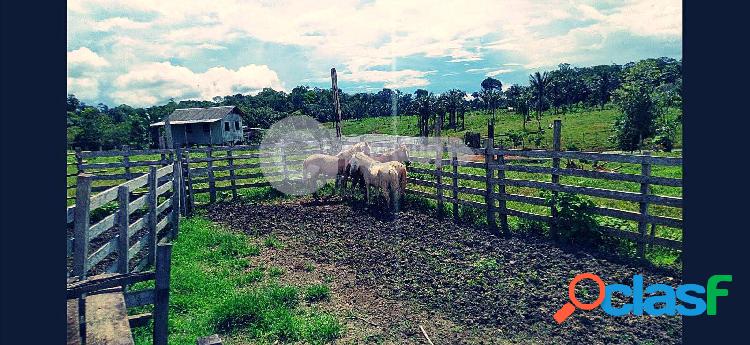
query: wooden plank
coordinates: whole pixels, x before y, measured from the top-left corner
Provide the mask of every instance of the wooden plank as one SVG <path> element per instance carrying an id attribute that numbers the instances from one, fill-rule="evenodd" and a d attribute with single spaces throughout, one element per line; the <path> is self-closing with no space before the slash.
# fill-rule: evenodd
<path id="1" fill-rule="evenodd" d="M 498 201 L 498 210 L 500 218 L 502 232 L 506 236 L 510 236 L 510 230 L 508 224 L 507 204 L 505 199 L 506 193 L 506 189 L 504 184 L 500 183 L 498 185 L 498 192 L 496 196 Z M 505 169 L 497 169 L 497 177 L 498 181 L 503 181 L 505 178 Z M 504 155 L 497 155 L 497 165 L 501 166 L 505 165 Z"/>
<path id="2" fill-rule="evenodd" d="M 646 233 L 648 224 L 646 219 L 648 218 L 649 199 L 650 189 L 647 177 L 651 176 L 651 164 L 644 160 L 641 167 L 641 174 L 646 177 L 645 181 L 640 184 L 640 193 L 644 196 L 643 200 L 639 204 L 639 210 L 641 217 L 638 225 L 639 233 L 642 238 L 646 238 L 647 234 Z M 636 255 L 640 258 L 645 259 L 645 244 L 639 241 Z M 644 156 L 649 156 L 651 152 L 644 152 Z"/>
<path id="3" fill-rule="evenodd" d="M 148 194 L 144 194 L 133 201 L 129 203 L 128 208 L 130 214 L 140 209 L 147 204 L 148 198 Z"/>
<path id="4" fill-rule="evenodd" d="M 157 214 L 160 214 L 169 207 L 170 207 L 172 202 L 171 198 L 166 200 L 157 206 Z"/>
<path id="5" fill-rule="evenodd" d="M 181 204 L 180 199 L 182 192 L 180 188 L 181 184 L 180 180 L 181 172 L 181 163 L 178 161 L 174 161 L 174 172 L 172 176 L 172 190 L 171 201 L 172 211 L 169 215 L 170 222 L 172 226 L 170 238 L 176 239 L 178 234 L 179 228 L 179 220 L 181 209 Z"/>
<path id="6" fill-rule="evenodd" d="M 89 228 L 89 239 L 93 239 L 97 237 L 107 230 L 113 227 L 115 224 L 117 214 L 116 212 L 109 215 L 97 223 L 93 225 Z"/>
<path id="7" fill-rule="evenodd" d="M 209 160 L 207 163 L 207 170 L 209 181 L 209 195 L 210 203 L 215 203 L 216 199 L 216 188 L 214 176 L 213 165 L 213 161 Z M 210 145 L 206 154 L 209 159 L 212 157 L 212 148 Z"/>
<path id="8" fill-rule="evenodd" d="M 407 192 L 417 195 L 427 198 L 432 199 L 436 199 L 436 196 L 432 194 L 417 190 L 408 188 L 406 188 Z"/>
<path id="9" fill-rule="evenodd" d="M 145 289 L 147 290 L 131 291 L 124 294 L 125 302 L 127 307 L 132 308 L 152 304 L 154 303 L 155 293 L 154 289 Z"/>
<path id="10" fill-rule="evenodd" d="M 148 325 L 148 323 L 152 318 L 152 314 L 150 313 L 142 313 L 140 314 L 132 315 L 128 316 L 128 321 L 131 328 L 143 327 Z"/>
<path id="11" fill-rule="evenodd" d="M 129 188 L 126 186 L 121 186 L 118 190 L 118 200 L 119 208 L 117 214 L 118 231 L 117 242 L 117 250 L 118 254 L 117 265 L 117 272 L 124 274 L 128 273 L 128 257 L 127 253 L 129 248 L 129 217 L 130 213 L 129 208 Z"/>
<path id="12" fill-rule="evenodd" d="M 153 280 L 155 276 L 154 272 L 142 272 L 137 273 L 130 273 L 126 275 L 116 274 L 102 274 L 90 277 L 86 279 L 71 282 L 67 284 L 66 295 L 66 299 L 77 298 L 83 294 L 95 291 L 124 285 L 128 285 L 147 280 Z"/>
<path id="13" fill-rule="evenodd" d="M 549 223 L 553 217 L 548 216 L 535 214 L 510 208 L 507 208 L 506 211 L 509 216 L 513 216 L 526 219 L 543 223 Z"/>
<path id="14" fill-rule="evenodd" d="M 600 161 L 639 164 L 646 162 L 655 165 L 678 166 L 682 166 L 682 158 L 668 157 L 661 157 L 634 155 L 589 152 L 569 151 L 562 151 L 558 152 L 541 150 L 522 150 L 494 149 L 493 154 L 504 154 L 510 156 L 514 156 L 540 158 L 555 158 L 578 159 L 593 161 Z"/>
<path id="15" fill-rule="evenodd" d="M 159 178 L 160 178 L 169 174 L 173 173 L 174 169 L 173 165 L 169 164 L 171 165 L 168 165 L 158 169 L 156 173 L 156 177 Z"/>
<path id="16" fill-rule="evenodd" d="M 147 221 L 148 215 L 145 215 L 145 216 L 141 218 L 129 225 L 128 236 L 129 238 L 133 236 L 136 233 L 143 228 Z"/>
<path id="17" fill-rule="evenodd" d="M 105 191 L 95 195 L 91 198 L 90 205 L 91 209 L 95 209 L 100 207 L 107 203 L 112 201 L 117 198 L 117 190 L 120 185 L 110 188 Z M 126 182 L 121 185 L 128 186 L 129 190 L 135 190 L 144 186 L 148 181 L 148 175 L 144 175 Z"/>
<path id="18" fill-rule="evenodd" d="M 457 177 L 462 180 L 469 180 L 473 181 L 486 182 L 486 176 L 476 175 L 470 174 L 461 173 L 457 174 Z"/>
<path id="19" fill-rule="evenodd" d="M 556 186 L 555 184 L 539 181 L 535 181 L 512 179 L 506 179 L 502 182 L 508 186 L 525 187 L 541 189 L 558 192 L 575 193 L 611 199 L 634 202 L 639 202 L 643 200 L 644 196 L 639 193 L 628 192 L 597 188 L 566 185 L 561 184 Z M 646 196 L 649 203 L 675 207 L 681 207 L 683 199 L 674 197 L 651 195 Z"/>
<path id="20" fill-rule="evenodd" d="M 147 255 L 149 264 L 155 263 L 156 257 L 157 226 L 157 210 L 156 212 L 158 198 L 157 195 L 157 172 L 155 167 L 150 167 L 148 178 L 148 196 L 147 231 L 148 235 L 143 237 L 139 242 L 149 240 L 150 242 L 147 247 L 149 248 L 148 255 Z M 133 258 L 129 253 L 129 259 Z"/>
<path id="21" fill-rule="evenodd" d="M 259 182 L 257 183 L 241 184 L 236 186 L 237 189 L 252 188 L 262 187 L 266 187 L 272 185 L 268 182 Z M 218 191 L 224 191 L 229 190 L 233 187 L 229 186 L 223 186 L 221 187 L 217 187 L 213 190 Z M 210 191 L 209 188 L 201 188 L 196 190 L 195 188 L 194 193 L 198 194 L 199 193 L 205 193 Z M 292 182 L 299 182 L 300 180 L 299 178 L 294 180 L 289 180 Z"/>
<path id="22" fill-rule="evenodd" d="M 159 196 L 160 196 L 171 190 L 172 186 L 172 184 L 170 183 L 164 183 L 156 188 L 156 195 Z"/>
<path id="23" fill-rule="evenodd" d="M 86 265 L 86 273 L 92 269 L 105 258 L 109 255 L 116 252 L 117 248 L 118 240 L 119 235 L 115 235 L 115 236 L 103 245 L 97 249 L 87 258 Z"/>
<path id="24" fill-rule="evenodd" d="M 492 167 L 494 163 L 494 156 L 492 153 L 494 140 L 493 135 L 488 135 L 486 142 L 484 160 L 485 158 L 486 180 L 485 200 L 486 208 L 486 219 L 490 232 L 495 233 L 497 232 L 496 216 L 495 209 L 494 191 L 495 179 L 493 175 L 494 171 Z M 488 133 L 494 133 L 494 124 L 488 121 Z"/>
<path id="25" fill-rule="evenodd" d="M 72 206 L 68 206 L 66 210 L 67 214 L 67 223 L 72 223 L 74 220 L 75 209 L 75 205 L 70 205 Z"/>
<path id="26" fill-rule="evenodd" d="M 518 202 L 535 205 L 542 206 L 549 206 L 549 204 L 544 198 L 531 196 L 521 195 L 507 193 L 503 195 L 496 194 L 497 199 L 500 200 Z"/>
<path id="27" fill-rule="evenodd" d="M 127 311 L 123 295 L 121 291 L 86 296 L 86 345 L 125 345 L 134 344 L 134 342 L 128 321 Z"/>
<path id="28" fill-rule="evenodd" d="M 458 173 L 457 154 L 457 150 L 455 144 L 451 146 L 451 162 L 452 174 L 451 178 L 452 184 L 452 197 L 453 201 L 452 210 L 453 218 L 456 223 L 459 219 L 458 204 Z"/>
<path id="29" fill-rule="evenodd" d="M 128 249 L 128 260 L 131 260 L 144 249 L 150 249 L 151 239 L 151 234 L 147 234 L 142 237 Z"/>
<path id="30" fill-rule="evenodd" d="M 418 179 L 411 177 L 407 177 L 407 182 L 422 186 L 429 187 L 436 187 L 436 183 L 431 181 L 421 180 L 423 179 Z"/>
<path id="31" fill-rule="evenodd" d="M 74 210 L 74 235 L 75 239 L 74 247 L 73 270 L 73 275 L 80 277 L 82 280 L 86 275 L 86 263 L 88 256 L 88 250 L 89 240 L 88 233 L 90 221 L 90 198 L 92 178 L 90 174 L 80 174 L 77 178 L 78 182 L 78 186 L 76 190 L 76 206 Z"/>
<path id="32" fill-rule="evenodd" d="M 167 345 L 168 333 L 169 290 L 170 282 L 171 258 L 172 244 L 159 244 L 158 249 L 157 263 L 155 269 L 156 271 L 154 312 L 153 313 L 154 317 L 153 340 L 154 345 Z"/>
<path id="33" fill-rule="evenodd" d="M 557 202 L 558 192 L 553 190 L 550 204 L 551 218 L 553 220 L 549 222 L 549 227 L 552 239 L 558 239 L 558 231 L 557 226 L 555 223 L 558 217 Z M 553 152 L 558 153 L 561 149 L 561 120 L 555 119 L 553 127 Z M 555 187 L 559 187 L 560 177 L 557 172 L 560 168 L 560 157 L 554 157 L 552 161 L 552 167 L 553 171 L 551 177 L 551 182 Z"/>
<path id="34" fill-rule="evenodd" d="M 436 181 L 435 185 L 436 189 L 437 202 L 438 218 L 442 218 L 443 216 L 444 200 L 442 178 L 443 173 L 442 168 L 443 146 L 441 143 L 435 152 L 436 157 L 435 162 L 435 171 Z M 441 130 L 438 122 L 436 126 L 438 132 Z"/>
<path id="35" fill-rule="evenodd" d="M 106 151 L 81 151 L 81 158 L 109 157 L 124 156 L 125 152 L 120 150 L 110 150 Z M 144 150 L 130 150 L 130 156 L 152 155 L 155 154 L 166 153 L 170 151 L 166 149 L 148 149 Z"/>
<path id="36" fill-rule="evenodd" d="M 229 175 L 230 183 L 232 187 L 231 192 L 232 190 L 232 198 L 235 199 L 237 198 L 237 191 L 236 184 L 237 180 L 235 175 L 234 162 L 232 151 L 233 150 L 227 150 L 228 163 L 229 169 Z"/>
<path id="37" fill-rule="evenodd" d="M 161 230 L 163 230 L 169 223 L 173 211 L 170 211 L 170 212 L 167 216 L 163 217 L 161 221 L 159 221 L 156 228 L 157 232 L 157 234 L 160 234 Z"/>
<path id="38" fill-rule="evenodd" d="M 78 299 L 68 299 L 66 303 L 67 305 L 67 315 L 66 319 L 67 323 L 67 333 L 66 340 L 68 345 L 81 345 L 80 328 L 80 318 L 78 305 L 79 303 Z"/>

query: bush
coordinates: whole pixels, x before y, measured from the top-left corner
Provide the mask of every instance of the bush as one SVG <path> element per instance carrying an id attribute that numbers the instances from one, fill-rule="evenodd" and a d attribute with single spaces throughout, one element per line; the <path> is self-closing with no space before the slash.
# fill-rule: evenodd
<path id="1" fill-rule="evenodd" d="M 317 284 L 307 287 L 305 295 L 305 299 L 309 302 L 315 302 L 324 300 L 328 300 L 330 297 L 330 289 L 327 285 L 323 284 Z"/>
<path id="2" fill-rule="evenodd" d="M 464 137 L 464 143 L 468 146 L 472 148 L 480 148 L 481 146 L 481 138 L 480 133 L 472 132 L 465 132 Z"/>
<path id="3" fill-rule="evenodd" d="M 573 244 L 598 245 L 603 243 L 603 235 L 599 228 L 593 211 L 595 204 L 590 200 L 575 194 L 567 193 L 558 193 L 556 200 L 553 204 L 552 193 L 546 192 L 545 198 L 550 206 L 555 205 L 559 215 L 552 221 L 557 230 L 558 239 Z"/>

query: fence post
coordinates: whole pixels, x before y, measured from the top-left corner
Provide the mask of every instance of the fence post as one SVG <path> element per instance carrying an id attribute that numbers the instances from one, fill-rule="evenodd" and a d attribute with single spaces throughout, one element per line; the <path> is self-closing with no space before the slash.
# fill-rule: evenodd
<path id="1" fill-rule="evenodd" d="M 166 345 L 168 338 L 168 322 L 169 300 L 169 293 L 171 262 L 171 258 L 172 244 L 163 243 L 158 245 L 158 252 L 155 277 L 155 293 L 154 310 L 153 343 L 156 345 Z"/>
<path id="2" fill-rule="evenodd" d="M 645 257 L 645 245 L 648 238 L 646 233 L 648 226 L 648 219 L 649 193 L 650 189 L 649 185 L 651 173 L 651 164 L 648 159 L 650 156 L 650 152 L 644 150 L 643 155 L 644 155 L 641 172 L 643 179 L 640 185 L 640 191 L 642 199 L 639 203 L 640 220 L 639 221 L 638 226 L 640 238 L 637 249 L 637 256 L 643 260 Z"/>
<path id="3" fill-rule="evenodd" d="M 148 216 L 147 223 L 149 236 L 148 239 L 149 243 L 148 250 L 148 258 L 147 262 L 154 265 L 156 257 L 156 243 L 158 243 L 157 232 L 157 205 L 158 199 L 156 194 L 157 184 L 157 179 L 156 174 L 157 168 L 153 166 L 149 166 L 148 185 L 148 194 L 147 198 L 148 208 Z M 142 239 L 146 241 L 146 238 Z"/>
<path id="4" fill-rule="evenodd" d="M 499 208 L 500 222 L 502 231 L 505 236 L 510 236 L 510 231 L 508 225 L 508 218 L 506 200 L 505 172 L 506 167 L 505 166 L 504 154 L 502 152 L 497 155 L 497 165 L 498 169 L 497 173 L 498 189 L 497 200 L 498 198 Z M 499 145 L 499 150 L 503 150 L 503 146 Z"/>
<path id="5" fill-rule="evenodd" d="M 230 180 L 232 192 L 232 198 L 235 199 L 237 198 L 237 192 L 235 174 L 233 159 L 233 154 L 231 146 L 227 151 L 228 163 L 229 168 Z"/>
<path id="6" fill-rule="evenodd" d="M 122 145 L 123 155 L 123 164 L 125 169 L 126 179 L 127 180 L 131 180 L 132 178 L 130 163 L 130 149 L 129 145 Z"/>
<path id="7" fill-rule="evenodd" d="M 281 150 L 281 157 L 283 169 L 284 180 L 287 181 L 288 181 L 288 169 L 287 162 L 286 151 L 284 147 L 282 145 Z M 338 182 L 338 178 L 337 176 L 337 180 Z"/>
<path id="8" fill-rule="evenodd" d="M 186 196 L 184 179 L 183 170 L 183 152 L 180 148 L 176 149 L 177 164 L 177 168 L 176 172 L 178 175 L 178 181 L 180 212 L 181 215 L 185 216 L 187 215 L 186 202 Z"/>
<path id="9" fill-rule="evenodd" d="M 554 185 L 553 188 L 557 188 L 559 185 L 559 176 L 558 172 L 560 165 L 559 151 L 561 151 L 561 120 L 557 119 L 554 120 L 553 135 L 553 147 L 552 172 L 551 181 Z M 558 215 L 558 211 L 556 207 L 558 192 L 556 191 L 552 191 L 551 206 L 550 204 L 551 209 L 550 234 L 553 239 L 557 239 L 558 235 L 558 230 L 556 224 Z"/>
<path id="10" fill-rule="evenodd" d="M 170 221 L 172 224 L 172 231 L 171 238 L 176 239 L 178 235 L 179 229 L 180 207 L 180 195 L 183 193 L 180 189 L 181 184 L 180 181 L 180 162 L 176 160 L 173 163 L 172 186 L 172 194 L 171 199 L 172 207 L 172 218 Z"/>
<path id="11" fill-rule="evenodd" d="M 76 161 L 77 173 L 78 174 L 84 173 L 83 164 L 82 151 L 81 147 L 76 147 L 75 150 L 75 157 Z"/>
<path id="12" fill-rule="evenodd" d="M 129 265 L 129 257 L 128 253 L 129 249 L 129 187 L 124 185 L 118 187 L 118 203 L 119 207 L 117 217 L 118 231 L 117 254 L 118 252 L 117 271 L 119 273 L 124 274 L 128 273 Z"/>
<path id="13" fill-rule="evenodd" d="M 212 153 L 213 149 L 212 146 L 209 146 L 206 154 L 207 158 L 207 169 L 208 171 L 209 185 L 210 203 L 215 203 L 216 199 L 215 179 L 213 169 L 213 162 Z"/>
<path id="14" fill-rule="evenodd" d="M 189 150 L 185 150 L 185 166 L 186 184 L 188 193 L 188 197 L 187 210 L 188 214 L 192 214 L 195 206 L 194 201 L 193 187 L 191 174 L 190 169 L 190 155 Z"/>
<path id="15" fill-rule="evenodd" d="M 493 151 L 493 137 L 488 136 L 485 142 L 485 153 L 486 183 L 485 199 L 487 223 L 489 228 L 492 233 L 497 233 L 497 228 L 494 203 L 494 188 L 493 177 L 494 179 L 493 168 L 494 158 Z"/>
<path id="16" fill-rule="evenodd" d="M 90 205 L 91 187 L 93 176 L 89 174 L 82 173 L 77 176 L 76 201 L 74 212 L 74 246 L 73 275 L 78 276 L 82 279 L 86 278 L 86 263 L 88 255 L 88 231 L 90 224 Z"/>
<path id="17" fill-rule="evenodd" d="M 438 217 L 441 218 L 443 217 L 444 209 L 444 200 L 442 178 L 443 173 L 442 166 L 443 150 L 444 148 L 441 141 L 438 140 L 436 151 L 435 159 L 436 179 L 436 191 L 437 201 Z"/>
<path id="18" fill-rule="evenodd" d="M 458 207 L 458 171 L 457 150 L 455 142 L 451 146 L 451 155 L 452 177 L 452 195 L 453 201 L 452 212 L 454 221 L 458 222 L 459 218 Z"/>

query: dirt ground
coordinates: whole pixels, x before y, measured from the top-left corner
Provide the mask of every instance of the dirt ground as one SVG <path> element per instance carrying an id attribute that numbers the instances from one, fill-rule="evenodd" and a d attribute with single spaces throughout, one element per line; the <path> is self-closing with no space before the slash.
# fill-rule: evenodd
<path id="1" fill-rule="evenodd" d="M 334 203 L 320 204 L 307 201 L 287 201 L 271 204 L 219 203 L 208 209 L 208 217 L 261 240 L 272 233 L 284 243 L 283 249 L 265 250 L 254 265 L 279 266 L 285 270 L 282 281 L 302 285 L 324 282 L 331 286 L 331 302 L 319 304 L 320 308 L 335 313 L 345 324 L 345 331 L 338 343 L 427 344 L 420 325 L 435 344 L 584 343 L 599 344 L 623 343 L 672 344 L 681 342 L 681 319 L 677 317 L 610 317 L 600 310 L 578 311 L 562 325 L 555 324 L 552 314 L 566 302 L 568 283 L 577 273 L 590 272 L 598 274 L 608 283 L 629 283 L 634 274 L 643 274 L 647 283 L 664 282 L 676 286 L 681 282 L 678 273 L 647 268 L 602 254 L 593 255 L 582 250 L 559 247 L 542 238 L 523 236 L 499 238 L 482 229 L 438 219 L 424 211 L 404 210 L 394 218 L 384 216 L 359 204 Z M 578 290 L 577 297 L 583 301 L 593 300 L 597 292 L 590 285 Z"/>

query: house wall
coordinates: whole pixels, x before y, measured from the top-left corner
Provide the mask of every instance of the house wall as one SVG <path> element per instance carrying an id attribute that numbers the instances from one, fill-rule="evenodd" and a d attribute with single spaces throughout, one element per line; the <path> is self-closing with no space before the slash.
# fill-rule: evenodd
<path id="1" fill-rule="evenodd" d="M 219 143 L 228 143 L 239 142 L 243 140 L 242 124 L 242 120 L 239 114 L 234 113 L 230 113 L 225 117 L 217 124 L 219 128 L 219 134 L 213 138 Z M 225 123 L 229 121 L 229 131 L 225 131 Z M 235 125 L 235 121 L 239 122 L 239 129 L 236 129 Z"/>

